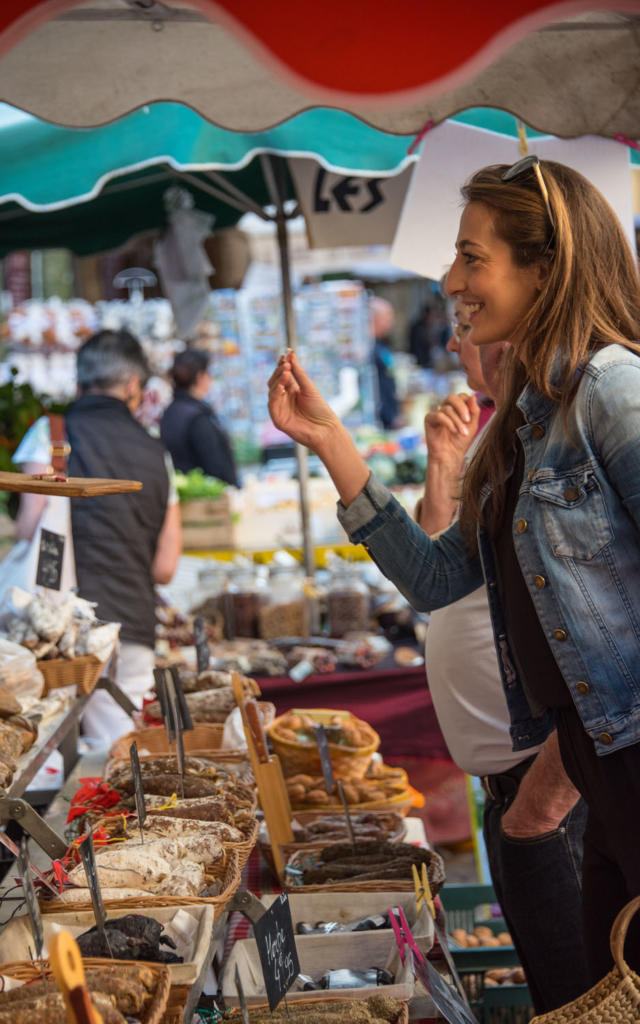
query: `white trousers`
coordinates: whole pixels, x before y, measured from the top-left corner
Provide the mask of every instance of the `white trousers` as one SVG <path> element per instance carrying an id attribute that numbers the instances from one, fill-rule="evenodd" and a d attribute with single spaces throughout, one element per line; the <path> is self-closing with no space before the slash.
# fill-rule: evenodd
<path id="1" fill-rule="evenodd" d="M 82 733 L 90 740 L 99 741 L 108 747 L 122 735 L 133 730 L 135 726 L 133 720 L 124 710 L 120 708 L 106 691 L 100 690 L 92 694 L 82 717 Z M 124 642 L 120 644 L 116 672 L 116 683 L 138 708 L 142 708 L 143 699 L 153 688 L 154 651 L 144 645 Z"/>

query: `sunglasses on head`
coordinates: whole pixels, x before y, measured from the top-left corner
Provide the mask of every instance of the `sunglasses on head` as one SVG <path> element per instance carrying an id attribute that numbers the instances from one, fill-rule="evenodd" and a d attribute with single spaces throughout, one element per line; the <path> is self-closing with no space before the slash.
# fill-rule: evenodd
<path id="1" fill-rule="evenodd" d="M 531 154 L 516 162 L 501 175 L 501 180 L 506 182 L 513 180 L 532 169 L 537 179 L 542 197 L 544 201 L 551 226 L 555 230 L 555 225 L 550 203 L 548 191 L 543 176 L 539 158 L 535 154 Z"/>

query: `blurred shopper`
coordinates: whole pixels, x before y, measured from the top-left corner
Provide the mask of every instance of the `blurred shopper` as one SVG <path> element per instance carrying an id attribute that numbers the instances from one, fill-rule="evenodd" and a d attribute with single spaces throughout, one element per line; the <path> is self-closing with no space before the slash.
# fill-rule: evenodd
<path id="1" fill-rule="evenodd" d="M 590 986 L 582 929 L 581 881 L 582 841 L 588 810 L 563 770 L 555 731 L 543 746 L 517 752 L 512 749 L 509 714 L 498 666 L 485 585 L 430 615 L 425 652 L 426 673 L 436 714 L 452 758 L 464 772 L 481 777 L 485 795 L 483 830 L 493 885 L 525 973 L 537 1014 L 547 1012 L 575 998 Z M 482 416 L 499 396 L 500 363 L 506 347 L 501 341 L 480 349 L 467 340 L 471 328 L 461 301 L 457 300 L 455 327 L 446 347 L 456 355 L 476 398 L 454 393 L 424 419 L 428 458 L 424 495 L 416 509 L 416 520 L 431 537 L 447 529 L 457 516 L 461 474 L 480 441 Z M 549 931 L 548 921 L 554 919 L 555 927 Z"/>
<path id="2" fill-rule="evenodd" d="M 141 492 L 71 499 L 71 520 L 79 595 L 97 604 L 96 613 L 100 619 L 121 623 L 116 682 L 140 709 L 143 697 L 153 686 L 155 631 L 155 583 L 168 583 L 174 575 L 181 549 L 180 515 L 176 495 L 171 493 L 167 456 L 160 442 L 150 436 L 132 415 L 140 405 L 149 367 L 141 345 L 129 332 L 105 330 L 88 339 L 77 353 L 78 398 L 70 405 L 65 417 L 67 438 L 71 447 L 68 463 L 69 476 L 135 479 L 143 482 Z M 98 691 L 90 699 L 81 722 L 85 736 L 108 743 L 133 728 L 133 721 L 106 692 Z M 50 421 L 44 416 L 29 430 L 14 457 L 25 473 L 45 473 L 50 463 Z M 16 532 L 19 539 L 32 538 L 47 500 L 43 494 L 22 494 Z"/>
<path id="3" fill-rule="evenodd" d="M 162 417 L 160 428 L 161 438 L 171 455 L 176 469 L 185 473 L 195 468 L 201 468 L 204 473 L 234 486 L 239 486 L 236 468 L 230 442 L 213 409 L 205 400 L 211 388 L 212 379 L 209 373 L 209 356 L 205 351 L 188 349 L 176 356 L 171 372 L 174 384 L 174 398 Z"/>
<path id="4" fill-rule="evenodd" d="M 372 357 L 376 372 L 378 396 L 377 407 L 377 417 L 384 430 L 392 429 L 397 423 L 399 412 L 399 405 L 396 392 L 396 384 L 394 372 L 395 357 L 393 351 L 391 333 L 394 323 L 394 309 L 387 300 L 376 297 L 371 300 L 370 309 L 372 330 L 374 341 Z"/>

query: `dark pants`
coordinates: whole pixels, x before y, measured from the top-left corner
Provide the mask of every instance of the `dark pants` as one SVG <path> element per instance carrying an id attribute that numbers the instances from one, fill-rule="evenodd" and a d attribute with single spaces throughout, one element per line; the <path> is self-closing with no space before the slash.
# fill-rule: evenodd
<path id="1" fill-rule="evenodd" d="M 561 754 L 567 773 L 588 804 L 588 816 L 584 839 L 583 882 L 583 909 L 587 951 L 592 985 L 601 979 L 613 966 L 609 943 L 611 927 L 618 911 L 634 897 L 640 895 L 640 744 L 635 744 L 604 756 L 597 755 L 592 741 L 585 731 L 574 709 L 562 709 L 557 712 L 558 735 Z M 640 918 L 637 914 L 629 929 L 624 952 L 624 959 L 636 972 L 640 971 Z"/>
<path id="2" fill-rule="evenodd" d="M 492 879 L 495 891 L 528 982 L 536 1013 L 545 1013 L 569 1002 L 587 990 L 591 984 L 583 941 L 581 883 L 582 839 L 588 811 L 583 801 L 579 802 L 556 830 L 531 839 L 514 839 L 504 835 L 501 826 L 502 817 L 515 798 L 522 777 L 529 763 L 483 780 L 486 792 L 483 829 Z"/>

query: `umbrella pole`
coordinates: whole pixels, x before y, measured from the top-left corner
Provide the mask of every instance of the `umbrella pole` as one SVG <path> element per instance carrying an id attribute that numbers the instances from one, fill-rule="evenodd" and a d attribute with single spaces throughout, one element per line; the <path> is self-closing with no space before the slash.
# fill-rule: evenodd
<path id="1" fill-rule="evenodd" d="M 282 197 L 284 193 L 280 185 L 281 168 L 273 158 L 261 156 L 268 186 L 275 198 L 277 211 L 275 219 L 280 262 L 286 343 L 288 348 L 296 350 L 296 336 L 291 282 L 288 233 L 285 213 Z M 295 449 L 299 483 L 299 495 L 304 569 L 308 576 L 313 576 L 315 569 L 315 561 L 310 529 L 308 490 L 308 448 L 296 442 Z"/>

